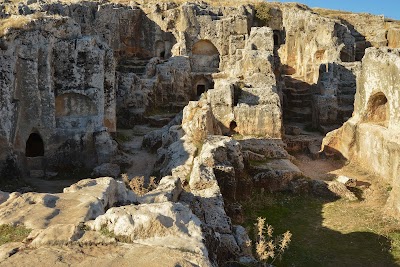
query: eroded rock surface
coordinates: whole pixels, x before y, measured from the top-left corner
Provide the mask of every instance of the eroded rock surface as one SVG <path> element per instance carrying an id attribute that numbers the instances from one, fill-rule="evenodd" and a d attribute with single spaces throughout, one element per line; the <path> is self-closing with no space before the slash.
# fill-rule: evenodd
<path id="1" fill-rule="evenodd" d="M 399 50 L 369 48 L 363 60 L 363 67 L 360 75 L 357 81 L 358 87 L 355 97 L 355 110 L 352 118 L 345 123 L 342 127 L 328 134 L 324 141 L 325 150 L 329 152 L 339 152 L 345 157 L 360 163 L 363 167 L 372 172 L 380 174 L 394 188 L 390 202 L 390 206 L 397 212 L 398 206 L 396 199 L 399 184 L 395 181 L 400 171 L 398 163 L 399 153 L 398 133 L 399 129 L 398 94 L 400 54 Z"/>
<path id="2" fill-rule="evenodd" d="M 300 4 L 267 3 L 270 20 L 260 22 L 255 5 L 217 6 L 204 3 L 144 3 L 80 2 L 74 3 L 25 1 L 20 3 L 0 4 L 0 19 L 26 19 L 21 29 L 10 27 L 0 33 L 0 111 L 0 177 L 51 177 L 55 170 L 88 167 L 97 176 L 119 176 L 120 168 L 134 170 L 130 164 L 153 161 L 134 161 L 127 154 L 136 149 L 137 143 L 126 146 L 112 139 L 117 126 L 132 128 L 140 123 L 161 129 L 145 134 L 141 146 L 158 154 L 153 173 L 160 181 L 156 189 L 138 197 L 121 182 L 110 178 L 85 179 L 67 188 L 61 194 L 17 193 L 0 193 L 0 223 L 21 224 L 34 230 L 23 243 L 9 244 L 0 248 L 0 257 L 5 265 L 39 265 L 36 255 L 42 255 L 48 265 L 61 264 L 77 266 L 138 263 L 153 266 L 218 266 L 230 261 L 253 262 L 245 229 L 232 224 L 231 216 L 240 216 L 242 210 L 236 199 L 251 194 L 254 187 L 272 192 L 282 191 L 318 193 L 357 199 L 345 186 L 337 182 L 319 182 L 305 178 L 288 153 L 305 152 L 319 157 L 318 137 L 305 134 L 297 122 L 325 133 L 348 121 L 325 139 L 326 147 L 340 152 L 349 159 L 368 163 L 367 169 L 379 173 L 394 184 L 390 207 L 398 210 L 399 187 L 395 181 L 398 171 L 398 104 L 399 50 L 368 49 L 361 63 L 366 48 L 384 46 L 397 47 L 399 43 L 398 23 L 380 17 L 313 10 Z M 75 245 L 108 244 L 106 248 L 95 248 L 93 254 Z"/>

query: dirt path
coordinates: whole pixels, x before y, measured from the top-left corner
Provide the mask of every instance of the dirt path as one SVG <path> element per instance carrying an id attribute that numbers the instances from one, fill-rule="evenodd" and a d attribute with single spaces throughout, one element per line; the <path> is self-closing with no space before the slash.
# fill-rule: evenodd
<path id="1" fill-rule="evenodd" d="M 144 176 L 146 180 L 150 177 L 153 171 L 155 163 L 157 159 L 157 153 L 152 153 L 142 148 L 142 144 L 143 140 L 145 134 L 153 130 L 158 129 L 143 125 L 139 125 L 130 130 L 118 130 L 118 133 L 126 137 L 127 140 L 121 143 L 121 148 L 126 154 L 129 158 L 132 165 L 125 171 L 130 179 L 137 176 Z"/>
<path id="2" fill-rule="evenodd" d="M 335 179 L 337 176 L 337 171 L 341 169 L 344 165 L 344 162 L 340 160 L 326 159 L 318 159 L 314 160 L 307 156 L 308 155 L 300 154 L 295 156 L 295 163 L 299 168 L 307 177 L 318 180 L 322 180 L 329 181 Z"/>

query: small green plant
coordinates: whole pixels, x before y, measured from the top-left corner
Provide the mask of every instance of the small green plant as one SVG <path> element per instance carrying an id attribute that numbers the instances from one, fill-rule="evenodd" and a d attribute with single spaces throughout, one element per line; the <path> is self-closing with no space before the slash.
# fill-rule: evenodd
<path id="1" fill-rule="evenodd" d="M 117 236 L 114 233 L 114 232 L 109 231 L 109 230 L 106 225 L 102 225 L 101 230 L 100 228 L 100 233 L 105 236 L 110 238 L 114 238 Z"/>
<path id="2" fill-rule="evenodd" d="M 281 259 L 283 254 L 290 244 L 292 235 L 290 231 L 286 231 L 282 236 L 273 238 L 273 227 L 266 223 L 266 219 L 258 216 L 256 225 L 257 231 L 257 236 L 255 246 L 256 256 L 260 263 L 267 264 L 269 260 L 271 260 L 270 264 L 272 264 L 277 258 Z"/>
<path id="3" fill-rule="evenodd" d="M 243 135 L 238 133 L 234 133 L 232 136 L 233 139 L 238 140 L 243 140 L 244 138 L 244 136 Z"/>
<path id="4" fill-rule="evenodd" d="M 20 242 L 22 241 L 28 236 L 31 231 L 31 229 L 29 229 L 24 226 L 1 225 L 0 225 L 0 246 L 6 243 L 13 242 Z"/>
<path id="5" fill-rule="evenodd" d="M 106 225 L 102 225 L 101 230 L 100 228 L 100 233 L 104 236 L 108 237 L 109 238 L 114 238 L 116 241 L 126 243 L 132 243 L 132 241 L 129 236 L 117 235 L 115 235 L 115 233 L 109 230 Z"/>
<path id="6" fill-rule="evenodd" d="M 255 15 L 256 19 L 263 23 L 265 25 L 268 23 L 271 18 L 270 9 L 271 11 L 269 4 L 265 2 L 263 2 L 255 5 Z"/>

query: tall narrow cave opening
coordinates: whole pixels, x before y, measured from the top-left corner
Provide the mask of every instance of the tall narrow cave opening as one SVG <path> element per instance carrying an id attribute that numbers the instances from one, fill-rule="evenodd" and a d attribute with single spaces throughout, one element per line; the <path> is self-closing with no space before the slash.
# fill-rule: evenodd
<path id="1" fill-rule="evenodd" d="M 274 45 L 275 47 L 279 47 L 282 43 L 281 40 L 280 31 L 276 30 L 274 30 L 273 33 L 273 37 Z"/>
<path id="2" fill-rule="evenodd" d="M 204 93 L 206 90 L 206 86 L 203 84 L 198 84 L 197 87 L 196 92 L 198 97 L 200 97 L 202 93 Z"/>
<path id="3" fill-rule="evenodd" d="M 388 101 L 385 95 L 381 92 L 380 92 L 371 96 L 368 102 L 366 115 L 365 116 L 365 121 L 371 123 L 376 124 L 387 127 L 388 123 L 389 112 L 389 108 Z"/>
<path id="4" fill-rule="evenodd" d="M 231 121 L 229 128 L 230 129 L 230 133 L 233 134 L 237 133 L 236 131 L 237 125 L 236 121 Z"/>
<path id="5" fill-rule="evenodd" d="M 235 85 L 234 87 L 233 102 L 233 106 L 237 106 L 239 102 L 239 100 L 242 94 L 242 90 L 240 86 L 242 85 Z"/>
<path id="6" fill-rule="evenodd" d="M 41 137 L 38 133 L 31 133 L 26 143 L 26 148 L 25 153 L 26 157 L 35 157 L 44 156 L 44 143 Z"/>

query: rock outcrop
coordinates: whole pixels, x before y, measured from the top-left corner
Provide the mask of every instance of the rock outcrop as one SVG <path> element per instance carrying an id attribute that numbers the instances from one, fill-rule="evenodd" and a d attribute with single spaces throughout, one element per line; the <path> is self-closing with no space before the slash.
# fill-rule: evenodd
<path id="1" fill-rule="evenodd" d="M 84 245 L 98 245 L 113 244 L 112 250 L 124 252 L 127 256 L 117 261 L 126 262 L 131 258 L 129 250 L 137 250 L 145 253 L 149 248 L 161 254 L 168 253 L 169 257 L 161 266 L 174 266 L 179 263 L 183 266 L 212 266 L 208 257 L 208 252 L 203 235 L 201 222 L 191 211 L 188 206 L 178 203 L 169 202 L 167 198 L 159 203 L 133 205 L 139 200 L 132 191 L 126 189 L 124 184 L 111 178 L 100 178 L 83 180 L 65 189 L 63 194 L 41 194 L 37 193 L 15 194 L 9 194 L 1 193 L 0 216 L 0 224 L 22 225 L 33 230 L 23 243 L 11 243 L 0 247 L 0 266 L 12 264 L 17 257 L 19 264 L 24 265 L 29 259 L 34 262 L 35 255 L 27 252 L 27 248 L 41 255 L 51 262 L 52 255 L 68 251 L 63 257 L 65 264 L 84 266 L 86 262 L 91 262 L 91 257 L 83 254 L 81 259 L 78 263 L 76 257 L 70 257 L 68 253 L 76 253 L 76 247 Z M 100 256 L 96 261 L 103 264 L 109 260 Z M 153 260 L 151 253 L 147 256 L 141 255 L 149 262 Z M 166 188 L 165 183 L 160 183 L 159 191 Z M 158 266 L 150 262 L 148 266 Z M 112 258 L 117 257 L 110 252 Z M 116 245 L 117 241 L 123 242 Z M 120 207 L 112 206 L 125 205 Z"/>
<path id="2" fill-rule="evenodd" d="M 105 138 L 111 139 L 108 132 L 114 132 L 116 128 L 115 105 L 115 61 L 112 50 L 95 36 L 82 36 L 79 26 L 71 19 L 67 18 L 57 19 L 46 16 L 39 20 L 31 22 L 30 29 L 26 31 L 15 31 L 2 38 L 3 47 L 0 51 L 1 92 L 2 91 L 0 128 L 2 148 L 0 160 L 4 161 L 10 153 L 14 153 L 17 157 L 20 167 L 24 167 L 28 170 L 47 170 L 62 166 L 92 166 L 98 162 L 94 145 L 96 139 L 95 135 L 107 129 Z"/>
<path id="3" fill-rule="evenodd" d="M 347 121 L 342 127 L 328 134 L 323 143 L 324 149 L 328 152 L 338 152 L 346 158 L 358 162 L 368 170 L 379 175 L 389 183 L 391 183 L 394 189 L 392 193 L 392 206 L 398 212 L 398 202 L 397 197 L 399 184 L 396 180 L 400 172 L 399 163 L 399 152 L 398 133 L 400 124 L 398 106 L 399 106 L 398 91 L 400 68 L 400 52 L 396 49 L 394 50 L 386 48 L 368 48 L 363 59 L 361 72 L 357 80 L 357 91 L 355 97 L 355 110 L 352 118 Z"/>
<path id="4" fill-rule="evenodd" d="M 85 179 L 69 187 L 59 194 L 19 193 L 0 193 L 0 224 L 24 225 L 34 230 L 24 242 L 0 247 L 0 261 L 13 266 L 15 262 L 36 264 L 35 254 L 26 247 L 48 256 L 49 265 L 63 255 L 70 255 L 65 265 L 108 265 L 111 260 L 101 255 L 95 261 L 86 255 L 72 256 L 82 244 L 114 244 L 112 255 L 121 255 L 113 264 L 125 264 L 141 253 L 149 253 L 147 260 L 157 254 L 161 262 L 150 262 L 155 266 L 215 266 L 225 264 L 228 260 L 246 262 L 253 261 L 245 228 L 232 224 L 232 218 L 240 217 L 242 211 L 237 201 L 257 188 L 270 192 L 282 191 L 319 193 L 355 199 L 354 195 L 338 182 L 316 182 L 305 178 L 288 153 L 306 150 L 318 157 L 314 137 L 303 136 L 297 122 L 325 133 L 347 122 L 325 139 L 325 152 L 339 152 L 349 160 L 367 163 L 366 168 L 387 178 L 394 185 L 390 206 L 399 212 L 400 186 L 395 179 L 400 173 L 398 140 L 399 124 L 398 99 L 400 52 L 394 49 L 365 49 L 370 46 L 399 47 L 399 24 L 381 17 L 316 10 L 297 4 L 264 3 L 269 19 L 261 22 L 255 5 L 219 6 L 204 3 L 115 3 L 106 1 L 66 3 L 62 2 L 30 1 L 8 3 L 0 5 L 0 18 L 7 26 L 0 36 L 0 176 L 7 178 L 19 176 L 42 177 L 55 170 L 87 167 L 94 170 L 93 176 L 119 176 L 124 155 L 112 137 L 117 127 L 131 127 L 144 123 L 161 128 L 145 135 L 142 146 L 158 154 L 154 172 L 160 182 L 155 190 L 138 197 L 121 182 L 110 178 Z"/>
<path id="5" fill-rule="evenodd" d="M 50 226 L 59 225 L 71 225 L 77 228 L 80 223 L 93 219 L 102 214 L 109 208 L 117 204 L 123 204 L 136 202 L 137 198 L 133 192 L 126 189 L 124 184 L 111 178 L 106 177 L 95 179 L 85 179 L 69 187 L 64 189 L 64 193 L 56 194 L 34 193 L 27 193 L 23 194 L 13 193 L 1 204 L 0 213 L 0 224 L 22 224 L 31 229 L 39 229 L 44 230 Z"/>

